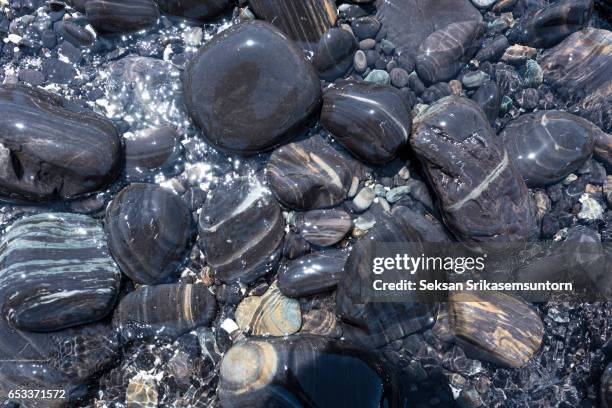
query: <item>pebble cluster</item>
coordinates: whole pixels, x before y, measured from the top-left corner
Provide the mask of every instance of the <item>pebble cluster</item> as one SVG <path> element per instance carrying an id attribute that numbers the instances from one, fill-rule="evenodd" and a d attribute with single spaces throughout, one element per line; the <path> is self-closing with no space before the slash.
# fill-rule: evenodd
<path id="1" fill-rule="evenodd" d="M 362 297 L 362 279 L 370 273 L 378 242 L 402 243 L 416 249 L 431 245 L 554 241 L 599 243 L 605 264 L 612 265 L 612 2 L 601 0 L 0 0 L 0 404 L 7 407 L 365 407 L 501 408 L 593 406 L 612 407 L 612 310 L 609 302 L 589 303 L 567 296 L 536 304 L 506 293 L 451 292 L 448 302 L 424 302 L 417 292 L 403 302 L 374 302 Z M 65 399 L 32 399 L 10 391 L 22 389 L 63 389 Z M 609 276 L 595 276 L 603 293 L 612 293 Z"/>

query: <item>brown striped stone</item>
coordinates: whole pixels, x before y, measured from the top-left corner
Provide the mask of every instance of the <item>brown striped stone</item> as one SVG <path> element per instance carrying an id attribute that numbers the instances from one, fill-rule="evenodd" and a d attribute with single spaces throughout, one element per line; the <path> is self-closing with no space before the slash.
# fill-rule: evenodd
<path id="1" fill-rule="evenodd" d="M 500 292 L 455 292 L 450 294 L 449 316 L 450 324 L 455 336 L 456 343 L 462 347 L 470 357 L 492 362 L 501 366 L 513 368 L 520 368 L 537 352 L 541 344 L 544 330 L 543 324 L 538 314 L 527 304 L 521 300 Z"/>

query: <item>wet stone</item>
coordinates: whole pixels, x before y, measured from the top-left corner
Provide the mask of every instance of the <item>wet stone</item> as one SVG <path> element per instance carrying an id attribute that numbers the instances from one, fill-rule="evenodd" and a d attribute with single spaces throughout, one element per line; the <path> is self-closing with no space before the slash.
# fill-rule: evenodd
<path id="1" fill-rule="evenodd" d="M 508 152 L 528 186 L 533 187 L 546 186 L 559 182 L 582 166 L 592 156 L 596 134 L 601 132 L 596 126 L 586 120 L 571 114 L 559 111 L 541 111 L 536 113 L 523 115 L 509 123 L 500 135 Z"/>
<path id="2" fill-rule="evenodd" d="M 321 137 L 316 136 L 303 141 L 289 144 L 277 149 L 272 153 L 266 169 L 267 179 L 271 189 L 282 204 L 292 209 L 315 209 L 329 207 L 339 204 L 345 199 L 351 185 L 353 173 L 345 157 L 324 141 Z"/>
<path id="3" fill-rule="evenodd" d="M 508 34 L 508 38 L 512 42 L 528 45 L 537 48 L 548 48 L 555 45 L 571 34 L 583 28 L 590 19 L 593 8 L 593 0 L 562 0 L 540 9 L 531 12 L 520 21 Z"/>
<path id="4" fill-rule="evenodd" d="M 367 16 L 355 19 L 351 24 L 351 28 L 356 37 L 361 40 L 368 38 L 375 38 L 381 26 L 380 22 L 374 17 Z"/>
<path id="5" fill-rule="evenodd" d="M 127 408 L 158 408 L 158 394 L 156 381 L 154 376 L 144 373 L 140 373 L 130 380 L 127 388 L 125 397 Z"/>
<path id="6" fill-rule="evenodd" d="M 180 284 L 166 284 L 151 286 L 141 286 L 121 299 L 113 315 L 113 327 L 120 331 L 125 338 L 139 338 L 151 336 L 175 338 L 198 327 L 210 325 L 216 314 L 216 301 L 214 296 L 205 285 L 200 283 L 192 284 Z"/>
<path id="7" fill-rule="evenodd" d="M 538 49 L 522 45 L 516 44 L 507 48 L 501 58 L 502 61 L 511 64 L 516 65 L 520 65 L 524 63 L 529 59 L 533 58 L 537 54 L 537 50 Z"/>
<path id="8" fill-rule="evenodd" d="M 416 59 L 416 70 L 420 78 L 427 83 L 435 83 L 452 79 L 462 67 L 474 54 L 478 48 L 478 42 L 480 37 L 483 33 L 483 25 L 478 21 L 470 21 L 466 22 L 453 23 L 442 29 L 436 31 L 427 37 L 420 47 Z"/>
<path id="9" fill-rule="evenodd" d="M 486 61 L 497 61 L 505 52 L 505 50 L 509 47 L 509 43 L 506 36 L 501 35 L 489 40 L 490 41 L 485 40 L 483 46 L 477 53 L 474 58 L 479 61 L 483 62 Z"/>
<path id="10" fill-rule="evenodd" d="M 172 159 L 177 157 L 180 151 L 180 146 L 178 140 L 179 137 L 175 130 L 169 127 L 162 127 L 158 128 L 149 128 L 135 133 L 125 139 L 126 155 L 126 170 L 130 179 L 137 179 L 148 176 L 154 171 L 164 168 L 172 164 Z"/>
<path id="11" fill-rule="evenodd" d="M 478 104 L 480 108 L 486 115 L 489 121 L 489 123 L 494 124 L 499 114 L 501 103 L 501 95 L 497 84 L 493 81 L 488 81 L 479 87 L 472 96 L 471 99 Z"/>
<path id="12" fill-rule="evenodd" d="M 41 71 L 45 76 L 46 80 L 51 83 L 62 84 L 68 84 L 72 82 L 76 76 L 77 72 L 74 67 L 70 64 L 55 58 L 44 59 L 41 69 Z"/>
<path id="13" fill-rule="evenodd" d="M 86 16 L 94 28 L 99 31 L 105 33 L 125 33 L 145 29 L 154 25 L 159 17 L 159 10 L 154 0 L 131 0 L 128 4 L 122 0 L 88 0 L 85 5 Z"/>
<path id="14" fill-rule="evenodd" d="M 321 124 L 336 137 L 334 138 L 358 158 L 369 163 L 381 164 L 391 161 L 408 141 L 412 125 L 411 108 L 401 93 L 392 87 L 351 81 L 326 91 L 324 98 L 323 110 L 321 116 Z"/>
<path id="15" fill-rule="evenodd" d="M 220 373 L 219 396 L 221 407 L 246 407 L 261 408 L 273 406 L 283 406 L 288 401 L 308 401 L 313 406 L 328 407 L 345 405 L 356 408 L 363 408 L 389 404 L 400 403 L 401 386 L 395 383 L 393 372 L 386 366 L 370 351 L 357 349 L 344 342 L 317 336 L 299 335 L 281 339 L 254 339 L 236 344 L 226 353 L 221 363 Z"/>
<path id="16" fill-rule="evenodd" d="M 318 42 L 325 32 L 335 24 L 337 16 L 336 13 L 336 7 L 333 0 L 304 0 L 297 2 L 292 2 L 288 3 L 283 0 L 250 0 L 249 5 L 257 16 L 274 25 L 278 28 L 301 47 L 307 50 L 314 51 Z"/>
<path id="17" fill-rule="evenodd" d="M 20 329 L 38 332 L 48 332 L 99 320 L 110 313 L 117 299 L 121 277 L 120 271 L 110 256 L 106 244 L 106 238 L 100 222 L 84 215 L 61 213 L 45 213 L 22 218 L 13 224 L 0 243 L 0 297 L 2 301 L 1 310 L 11 324 Z"/>
<path id="18" fill-rule="evenodd" d="M 155 0 L 162 12 L 172 15 L 184 17 L 192 19 L 203 20 L 209 20 L 218 16 L 229 10 L 232 4 L 231 0 L 208 0 L 204 2 L 197 0 Z"/>
<path id="19" fill-rule="evenodd" d="M 224 184 L 211 191 L 200 213 L 199 224 L 199 247 L 204 252 L 207 263 L 213 268 L 215 278 L 225 283 L 239 281 L 247 284 L 275 269 L 282 247 L 285 224 L 280 207 L 271 194 L 258 179 L 241 178 Z"/>
<path id="20" fill-rule="evenodd" d="M 455 96 L 450 96 L 439 101 L 415 119 L 415 130 L 411 139 L 412 146 L 423 164 L 432 186 L 439 199 L 445 222 L 458 238 L 473 241 L 505 241 L 526 240 L 536 234 L 535 208 L 522 177 L 515 167 L 511 156 L 498 141 L 483 111 L 471 100 Z"/>
<path id="21" fill-rule="evenodd" d="M 3 170 L 0 179 L 0 195 L 5 201 L 53 201 L 73 198 L 103 188 L 115 179 L 121 171 L 123 150 L 117 130 L 107 119 L 54 94 L 25 87 L 4 85 L 0 89 L 0 110 L 4 113 L 0 119 L 0 158 Z"/>
<path id="22" fill-rule="evenodd" d="M 342 240 L 349 231 L 352 225 L 352 221 L 350 216 L 346 211 L 338 209 L 329 209 L 327 210 L 314 210 L 299 214 L 296 218 L 296 226 L 301 236 L 313 245 L 322 246 L 330 246 L 335 244 Z"/>
<path id="23" fill-rule="evenodd" d="M 251 296 L 243 299 L 236 309 L 236 320 L 240 328 L 255 336 L 286 336 L 297 332 L 300 328 L 302 323 L 300 306 L 298 301 L 284 296 L 279 289 L 275 282 L 262 296 Z"/>
<path id="24" fill-rule="evenodd" d="M 199 50 L 186 67 L 183 79 L 186 103 L 190 114 L 208 141 L 221 150 L 243 154 L 251 154 L 271 149 L 291 138 L 319 107 L 321 95 L 320 83 L 312 64 L 305 58 L 304 54 L 275 27 L 262 21 L 252 21 L 233 26 L 218 34 Z"/>
<path id="25" fill-rule="evenodd" d="M 128 186 L 119 192 L 107 208 L 105 219 L 105 223 L 110 251 L 124 273 L 135 282 L 143 284 L 153 284 L 164 283 L 172 280 L 188 249 L 193 232 L 191 213 L 182 199 L 171 191 L 153 184 L 136 183 Z"/>
<path id="26" fill-rule="evenodd" d="M 313 309 L 304 314 L 302 327 L 300 333 L 310 334 L 315 335 L 328 337 L 339 338 L 342 333 L 341 327 L 338 323 L 334 313 L 326 310 Z"/>
<path id="27" fill-rule="evenodd" d="M 313 59 L 313 64 L 319 75 L 319 77 L 328 81 L 332 81 L 342 76 L 346 73 L 353 63 L 353 56 L 357 48 L 357 44 L 355 38 L 349 31 L 339 28 L 330 28 L 322 37 L 319 43 Z"/>
<path id="28" fill-rule="evenodd" d="M 328 249 L 323 251 L 306 255 L 286 263 L 280 267 L 278 277 L 278 284 L 282 293 L 290 297 L 303 297 L 332 290 L 334 289 L 341 278 L 348 255 L 348 251 L 339 249 Z"/>
<path id="29" fill-rule="evenodd" d="M 449 313 L 449 319 L 457 344 L 462 347 L 468 356 L 490 362 L 504 367 L 519 368 L 526 364 L 533 355 L 537 352 L 541 345 L 544 332 L 543 324 L 538 314 L 527 304 L 521 300 L 500 292 L 454 292 L 450 294 Z"/>

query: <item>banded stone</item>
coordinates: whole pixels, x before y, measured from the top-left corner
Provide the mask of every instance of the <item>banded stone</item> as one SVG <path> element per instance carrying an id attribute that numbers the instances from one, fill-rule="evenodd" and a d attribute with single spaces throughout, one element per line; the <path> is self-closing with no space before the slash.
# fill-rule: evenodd
<path id="1" fill-rule="evenodd" d="M 125 33 L 145 29 L 150 27 L 155 24 L 159 17 L 159 10 L 154 0 L 132 0 L 128 1 L 120 0 L 88 0 L 85 4 L 85 11 L 88 19 L 94 28 L 104 33 Z"/>
<path id="2" fill-rule="evenodd" d="M 44 213 L 23 218 L 12 224 L 0 241 L 0 299 L 2 314 L 18 329 L 39 332 L 48 332 L 99 320 L 111 312 L 118 295 L 121 277 L 120 271 L 108 252 L 104 231 L 100 222 L 85 215 L 62 213 Z"/>
<path id="3" fill-rule="evenodd" d="M 296 218 L 296 225 L 302 237 L 311 244 L 321 246 L 330 246 L 339 242 L 348 233 L 352 226 L 352 220 L 350 216 L 346 211 L 338 209 L 330 209 L 326 210 L 314 210 L 299 214 Z"/>

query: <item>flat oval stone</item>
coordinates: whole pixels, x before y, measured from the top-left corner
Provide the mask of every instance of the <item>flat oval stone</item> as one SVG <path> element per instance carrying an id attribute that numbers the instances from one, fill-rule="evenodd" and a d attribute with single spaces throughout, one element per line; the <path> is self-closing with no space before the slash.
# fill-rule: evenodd
<path id="1" fill-rule="evenodd" d="M 563 0 L 531 12 L 520 20 L 520 23 L 515 26 L 507 35 L 510 41 L 531 46 L 537 48 L 548 48 L 557 44 L 569 35 L 583 28 L 590 20 L 593 9 L 593 0 Z"/>
<path id="2" fill-rule="evenodd" d="M 88 0 L 85 6 L 86 16 L 96 30 L 105 33 L 125 33 L 149 28 L 155 24 L 159 17 L 159 10 L 154 0 L 131 0 L 127 2 L 123 0 Z"/>
<path id="3" fill-rule="evenodd" d="M 188 249 L 193 231 L 191 213 L 182 199 L 171 191 L 153 184 L 134 183 L 126 187 L 118 193 L 106 210 L 105 225 L 108 236 L 108 242 L 111 253 L 119 265 L 123 273 L 135 282 L 143 284 L 157 284 L 172 280 Z"/>
<path id="4" fill-rule="evenodd" d="M 331 290 L 335 288 L 341 277 L 349 252 L 341 249 L 331 249 L 306 255 L 287 263 L 280 268 L 278 275 L 278 284 L 282 293 L 291 297 L 303 297 Z"/>
<path id="5" fill-rule="evenodd" d="M 427 83 L 435 83 L 452 79 L 479 48 L 479 40 L 484 31 L 482 22 L 477 21 L 467 21 L 451 24 L 430 34 L 420 46 L 416 59 L 416 70 L 420 78 Z"/>
<path id="6" fill-rule="evenodd" d="M 562 97 L 576 102 L 579 109 L 575 110 L 578 114 L 590 120 L 607 132 L 612 132 L 612 78 L 609 67 L 612 63 L 612 31 L 589 27 L 572 34 L 555 47 L 545 51 L 538 60 L 544 74 L 544 80 L 554 88 Z"/>
<path id="7" fill-rule="evenodd" d="M 504 367 L 519 368 L 526 364 L 529 360 L 538 350 L 542 342 L 544 327 L 539 315 L 527 304 L 523 301 L 500 292 L 481 292 L 451 292 L 449 300 L 449 321 L 455 336 L 455 340 L 464 350 L 468 356 L 497 364 Z"/>
<path id="8" fill-rule="evenodd" d="M 352 221 L 351 217 L 346 211 L 338 209 L 329 209 L 327 210 L 314 210 L 299 214 L 296 218 L 296 226 L 300 234 L 305 240 L 314 245 L 323 246 L 330 246 L 335 244 L 342 240 L 352 227 Z"/>
<path id="9" fill-rule="evenodd" d="M 19 331 L 8 324 L 2 315 L 0 319 L 0 378 L 0 392 L 4 395 L 8 395 L 9 391 L 19 389 L 57 389 L 66 390 L 65 399 L 57 400 L 45 400 L 43 405 L 33 405 L 43 407 L 77 406 L 88 392 L 88 384 L 92 378 L 117 360 L 118 354 L 118 342 L 109 324 L 90 324 L 48 333 L 39 333 Z M 32 406 L 32 399 L 13 398 L 24 406 Z"/>
<path id="10" fill-rule="evenodd" d="M 334 206 L 343 201 L 346 197 L 352 181 L 353 173 L 346 160 L 338 151 L 324 141 L 321 137 L 315 136 L 303 141 L 289 144 L 277 149 L 272 153 L 266 168 L 266 173 L 269 185 L 276 196 L 283 205 L 295 209 L 314 209 Z"/>
<path id="11" fill-rule="evenodd" d="M 235 314 L 237 323 L 242 330 L 246 331 L 255 336 L 285 336 L 296 333 L 300 328 L 302 323 L 300 306 L 298 301 L 287 297 L 282 294 L 275 281 L 262 296 L 251 296 L 243 299 L 237 307 Z"/>
<path id="12" fill-rule="evenodd" d="M 418 231 L 412 228 L 409 220 L 401 220 L 402 214 L 398 213 L 393 216 L 384 213 L 377 217 L 376 223 L 367 233 L 353 245 L 336 291 L 336 311 L 343 322 L 343 336 L 353 343 L 366 347 L 373 348 L 380 347 L 434 325 L 436 305 L 430 302 L 424 302 L 417 291 L 407 293 L 405 302 L 371 302 L 362 297 L 362 290 L 372 273 L 373 258 L 377 256 L 376 246 L 388 243 L 412 243 L 417 244 L 423 240 Z"/>
<path id="13" fill-rule="evenodd" d="M 351 81 L 325 91 L 321 121 L 322 125 L 335 136 L 335 139 L 361 160 L 369 163 L 380 164 L 391 161 L 402 147 L 408 142 L 412 124 L 411 107 L 402 94 L 393 87 L 362 82 Z"/>
<path id="14" fill-rule="evenodd" d="M 429 107 L 427 111 L 415 118 L 415 129 L 411 139 L 412 146 L 423 164 L 426 174 L 437 197 L 446 224 L 457 237 L 464 240 L 487 242 L 526 240 L 537 233 L 535 208 L 522 177 L 516 168 L 511 156 L 498 140 L 482 110 L 471 100 L 457 96 L 450 96 L 442 99 Z"/>
<path id="15" fill-rule="evenodd" d="M 247 284 L 275 269 L 277 265 L 283 242 L 285 224 L 280 207 L 270 192 L 256 179 L 243 178 L 226 183 L 209 193 L 208 198 L 201 211 L 199 221 L 199 246 L 204 251 L 207 263 L 212 267 L 216 278 L 225 283 L 239 281 Z"/>
<path id="16" fill-rule="evenodd" d="M 475 6 L 468 0 L 376 0 L 377 17 L 387 31 L 387 39 L 396 45 L 398 54 L 404 53 L 407 60 L 414 63 L 419 47 L 430 34 L 451 24 L 465 21 L 482 22 L 482 15 Z"/>
<path id="17" fill-rule="evenodd" d="M 200 0 L 156 0 L 159 7 L 163 12 L 172 15 L 201 20 L 210 20 L 229 10 L 233 1 L 229 0 L 208 0 L 204 1 Z"/>
<path id="18" fill-rule="evenodd" d="M 158 336 L 177 337 L 198 327 L 209 325 L 215 317 L 217 309 L 215 297 L 204 284 L 185 284 L 179 283 L 177 284 L 165 284 L 153 286 L 141 286 L 134 291 L 122 298 L 113 315 L 113 327 L 119 330 L 127 337 Z"/>
<path id="19" fill-rule="evenodd" d="M 336 6 L 334 0 L 305 0 L 288 2 L 284 0 L 250 0 L 249 5 L 257 16 L 274 25 L 278 28 L 301 47 L 308 50 L 314 51 L 319 40 L 328 29 L 335 25 L 337 16 L 336 11 Z"/>
<path id="20" fill-rule="evenodd" d="M 10 227 L 0 243 L 0 294 L 2 312 L 11 324 L 22 330 L 46 332 L 99 320 L 111 312 L 118 295 L 121 278 L 120 271 L 108 252 L 104 231 L 100 222 L 85 215 L 62 213 L 47 213 L 21 218 Z"/>
<path id="21" fill-rule="evenodd" d="M 202 130 L 206 139 L 217 148 L 226 151 L 243 154 L 251 154 L 270 149 L 289 140 L 320 106 L 321 92 L 319 80 L 314 69 L 301 50 L 274 26 L 261 21 L 252 21 L 233 26 L 215 36 L 197 52 L 185 69 L 183 80 L 186 103 L 190 115 Z"/>
<path id="22" fill-rule="evenodd" d="M 116 179 L 120 173 L 123 161 L 123 149 L 119 135 L 113 124 L 105 118 L 51 93 L 17 85 L 2 85 L 0 89 L 0 109 L 3 113 L 0 118 L 0 161 L 2 168 L 0 175 L 0 199 L 11 201 L 27 201 L 34 202 L 70 199 L 103 188 Z"/>
<path id="23" fill-rule="evenodd" d="M 561 111 L 541 111 L 536 113 L 521 115 L 506 126 L 500 135 L 507 150 L 516 165 L 517 169 L 529 187 L 541 187 L 557 183 L 582 166 L 593 154 L 595 136 L 602 131 L 586 119 Z"/>
<path id="24" fill-rule="evenodd" d="M 353 61 L 353 56 L 357 48 L 357 43 L 355 37 L 347 30 L 339 28 L 331 28 L 325 32 L 320 40 L 316 51 L 313 58 L 313 64 L 320 78 L 328 81 L 332 81 L 344 75 L 352 65 Z"/>
<path id="25" fill-rule="evenodd" d="M 397 377 L 388 365 L 382 363 L 377 355 L 367 350 L 358 349 L 348 343 L 323 337 L 307 335 L 295 335 L 287 338 L 269 339 L 251 339 L 235 344 L 224 356 L 220 367 L 219 399 L 222 407 L 248 407 L 257 408 L 291 406 L 305 406 L 305 400 L 311 407 L 337 407 L 368 408 L 380 406 L 405 406 L 406 401 L 401 398 L 402 388 L 396 381 Z"/>
<path id="26" fill-rule="evenodd" d="M 169 127 L 161 127 L 157 128 L 148 128 L 136 132 L 129 137 L 125 137 L 126 163 L 126 171 L 131 180 L 145 177 L 149 175 L 154 171 L 168 166 L 172 163 L 172 159 L 178 157 L 180 150 L 179 137 L 176 131 Z"/>

